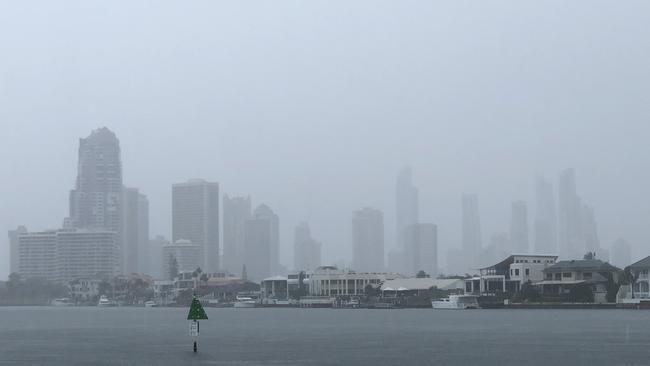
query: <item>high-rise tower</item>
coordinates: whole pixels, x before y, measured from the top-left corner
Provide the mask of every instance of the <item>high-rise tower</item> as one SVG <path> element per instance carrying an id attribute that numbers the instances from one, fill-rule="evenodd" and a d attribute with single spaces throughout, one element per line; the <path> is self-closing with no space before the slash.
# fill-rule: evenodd
<path id="1" fill-rule="evenodd" d="M 412 184 L 412 171 L 410 167 L 404 167 L 398 174 L 396 182 L 396 242 L 399 248 L 403 250 L 404 240 L 404 231 L 406 227 L 417 224 L 419 221 L 418 189 Z"/>
<path id="2" fill-rule="evenodd" d="M 184 183 L 174 184 L 172 188 L 172 242 L 175 243 L 179 240 L 189 240 L 192 244 L 201 247 L 201 265 L 204 272 L 216 272 L 219 268 L 219 185 L 215 182 L 210 182 L 200 179 L 194 179 Z"/>
<path id="3" fill-rule="evenodd" d="M 87 138 L 81 138 L 79 142 L 79 149 L 78 172 L 75 189 L 70 192 L 70 217 L 72 226 L 79 228 L 105 230 L 119 232 L 121 228 L 121 218 L 122 170 L 119 141 L 114 133 L 104 127 L 93 131 Z"/>
<path id="4" fill-rule="evenodd" d="M 384 233 L 383 214 L 381 211 L 371 208 L 366 208 L 354 212 L 352 221 L 353 263 L 353 269 L 359 271 L 382 271 L 385 269 L 384 256 Z"/>
<path id="5" fill-rule="evenodd" d="M 251 201 L 250 197 L 230 197 L 224 194 L 223 199 L 223 253 L 222 264 L 223 268 L 231 273 L 239 273 L 242 269 L 244 253 L 246 223 L 251 217 Z"/>

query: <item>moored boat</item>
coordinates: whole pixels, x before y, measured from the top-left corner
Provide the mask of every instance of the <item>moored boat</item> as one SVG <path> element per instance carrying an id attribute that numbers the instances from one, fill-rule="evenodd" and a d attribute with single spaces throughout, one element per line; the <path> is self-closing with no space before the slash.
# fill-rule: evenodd
<path id="1" fill-rule="evenodd" d="M 117 306 L 117 303 L 116 302 L 109 299 L 104 295 L 101 295 L 97 306 L 100 307 L 112 307 Z"/>
<path id="2" fill-rule="evenodd" d="M 74 306 L 74 302 L 69 298 L 59 298 L 57 299 L 53 299 L 50 304 L 53 306 L 63 307 L 66 306 Z"/>
<path id="3" fill-rule="evenodd" d="M 472 295 L 450 295 L 449 297 L 441 299 L 436 300 L 432 300 L 432 309 L 449 309 L 454 310 L 475 309 L 479 309 L 479 304 L 476 296 Z"/>
<path id="4" fill-rule="evenodd" d="M 256 307 L 257 302 L 252 298 L 250 297 L 241 296 L 237 296 L 234 305 L 235 308 L 252 308 Z"/>

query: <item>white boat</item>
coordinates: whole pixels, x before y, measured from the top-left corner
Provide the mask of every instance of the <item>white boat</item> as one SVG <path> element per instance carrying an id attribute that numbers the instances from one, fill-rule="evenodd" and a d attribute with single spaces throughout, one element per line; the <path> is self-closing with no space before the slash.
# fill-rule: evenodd
<path id="1" fill-rule="evenodd" d="M 441 299 L 436 300 L 432 300 L 432 309 L 450 309 L 455 310 L 474 309 L 478 309 L 479 307 L 477 296 L 471 295 L 450 295 L 449 297 Z"/>
<path id="2" fill-rule="evenodd" d="M 145 307 L 158 307 L 158 304 L 156 302 L 152 301 L 148 301 L 144 303 Z"/>
<path id="3" fill-rule="evenodd" d="M 112 307 L 117 306 L 117 303 L 114 301 L 108 299 L 105 295 L 101 295 L 98 303 L 98 307 Z"/>
<path id="4" fill-rule="evenodd" d="M 74 302 L 71 299 L 67 298 L 61 298 L 57 299 L 53 299 L 51 302 L 52 307 L 53 306 L 57 306 L 61 307 L 66 306 L 74 306 Z"/>
<path id="5" fill-rule="evenodd" d="M 235 308 L 252 308 L 256 307 L 256 302 L 253 298 L 249 297 L 241 296 L 237 296 L 234 305 Z"/>

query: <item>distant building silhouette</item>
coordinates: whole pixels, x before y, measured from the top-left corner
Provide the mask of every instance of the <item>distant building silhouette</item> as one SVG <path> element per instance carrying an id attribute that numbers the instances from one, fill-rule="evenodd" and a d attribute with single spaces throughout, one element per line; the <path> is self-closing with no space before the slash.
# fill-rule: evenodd
<path id="1" fill-rule="evenodd" d="M 528 218 L 526 201 L 517 201 L 512 203 L 510 230 L 510 241 L 512 250 L 518 254 L 524 254 L 529 252 L 529 241 Z"/>
<path id="2" fill-rule="evenodd" d="M 252 209 L 250 196 L 246 197 L 230 197 L 224 194 L 223 199 L 223 257 L 222 264 L 224 269 L 231 273 L 239 273 L 243 265 L 246 225 L 247 220 L 251 219 L 252 213 Z"/>
<path id="3" fill-rule="evenodd" d="M 577 194 L 576 188 L 575 169 L 566 169 L 560 173 L 558 189 L 559 215 L 558 219 L 559 223 L 558 227 L 559 231 L 559 245 L 560 257 L 566 259 L 577 259 L 581 258 L 585 251 L 584 239 L 582 235 L 582 203 Z"/>
<path id="4" fill-rule="evenodd" d="M 274 274 L 273 268 L 278 268 L 277 256 L 272 253 L 277 250 L 279 242 L 279 219 L 271 209 L 266 205 L 262 204 L 256 208 L 251 219 L 247 220 L 245 228 L 244 263 L 245 264 L 248 278 L 258 282 Z"/>
<path id="5" fill-rule="evenodd" d="M 201 267 L 206 272 L 216 272 L 219 268 L 219 184 L 215 182 L 210 182 L 200 179 L 194 179 L 184 183 L 173 184 L 172 189 L 172 242 L 183 239 L 190 241 L 201 248 Z"/>
<path id="6" fill-rule="evenodd" d="M 179 272 L 192 272 L 198 268 L 201 267 L 203 272 L 207 272 L 201 265 L 203 261 L 201 255 L 203 251 L 202 247 L 193 243 L 189 240 L 184 239 L 180 239 L 172 243 L 165 244 L 162 249 L 163 254 L 162 259 L 163 267 L 163 271 L 166 278 L 172 278 L 172 263 L 176 264 L 176 270 Z"/>
<path id="7" fill-rule="evenodd" d="M 383 271 L 385 267 L 384 258 L 384 232 L 383 213 L 375 209 L 366 207 L 353 213 L 352 224 L 352 235 L 353 251 L 352 268 L 357 271 Z"/>
<path id="8" fill-rule="evenodd" d="M 170 277 L 166 273 L 164 269 L 165 263 L 164 265 L 163 251 L 163 247 L 169 244 L 169 240 L 168 240 L 163 236 L 159 235 L 154 238 L 149 240 L 148 261 L 148 266 L 149 270 L 147 274 L 151 275 L 155 279 L 167 279 Z"/>
<path id="9" fill-rule="evenodd" d="M 417 224 L 419 221 L 419 204 L 418 200 L 419 194 L 417 187 L 414 186 L 412 182 L 412 171 L 410 167 L 404 167 L 399 173 L 396 180 L 396 241 L 399 249 L 403 250 L 404 240 L 403 236 L 405 228 L 411 225 Z"/>
<path id="10" fill-rule="evenodd" d="M 612 245 L 610 250 L 610 254 L 611 264 L 612 264 L 621 268 L 624 268 L 632 264 L 631 246 L 625 239 L 619 238 Z"/>
<path id="11" fill-rule="evenodd" d="M 608 260 L 608 251 L 600 246 L 597 224 L 594 208 L 584 203 L 578 195 L 576 190 L 575 169 L 567 169 L 560 174 L 559 195 L 559 235 L 560 257 L 568 259 L 582 258 L 585 252 L 592 252 L 596 253 L 599 259 Z"/>
<path id="12" fill-rule="evenodd" d="M 312 237 L 308 223 L 304 222 L 296 226 L 294 234 L 294 269 L 298 271 L 304 270 L 305 271 L 314 270 L 321 265 L 321 243 Z"/>
<path id="13" fill-rule="evenodd" d="M 149 203 L 147 197 L 139 192 L 138 188 L 132 188 L 124 187 L 122 195 L 122 234 L 121 241 L 123 249 L 121 254 L 122 258 L 121 262 L 123 267 L 122 272 L 126 274 L 137 273 L 151 273 L 148 262 L 149 254 Z"/>
<path id="14" fill-rule="evenodd" d="M 462 248 L 467 268 L 475 268 L 479 263 L 479 258 L 482 245 L 481 242 L 481 229 L 478 198 L 475 194 L 464 194 L 462 197 Z"/>
<path id="15" fill-rule="evenodd" d="M 27 232 L 27 228 L 21 225 L 17 227 L 17 229 L 8 231 L 9 244 L 10 260 L 10 274 L 14 273 L 19 271 L 19 241 L 18 239 L 19 235 Z"/>
<path id="16" fill-rule="evenodd" d="M 436 225 L 431 223 L 420 223 L 408 226 L 404 230 L 404 241 L 405 251 L 404 251 L 406 274 L 413 276 L 419 271 L 423 270 L 432 277 L 436 277 L 438 273 L 437 229 Z"/>
<path id="17" fill-rule="evenodd" d="M 536 211 L 534 229 L 534 251 L 538 254 L 551 254 L 557 252 L 557 219 L 555 198 L 552 184 L 547 181 L 542 177 L 536 179 Z"/>

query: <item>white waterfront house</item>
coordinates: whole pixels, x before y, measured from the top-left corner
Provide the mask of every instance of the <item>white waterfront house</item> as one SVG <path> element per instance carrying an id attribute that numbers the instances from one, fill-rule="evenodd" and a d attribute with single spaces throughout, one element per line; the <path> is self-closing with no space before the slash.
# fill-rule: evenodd
<path id="1" fill-rule="evenodd" d="M 621 286 L 617 295 L 617 302 L 622 303 L 631 303 L 638 304 L 642 301 L 647 301 L 650 297 L 650 277 L 649 273 L 650 269 L 650 255 L 632 264 L 628 267 L 632 278 L 631 285 L 627 285 Z"/>
<path id="2" fill-rule="evenodd" d="M 402 275 L 396 273 L 376 272 L 359 272 L 348 269 L 339 269 L 334 266 L 320 266 L 310 274 L 309 281 L 309 296 L 325 296 L 329 297 L 342 296 L 355 296 L 364 295 L 366 286 L 371 285 L 378 286 L 384 281 L 398 278 L 402 278 Z"/>
<path id="3" fill-rule="evenodd" d="M 650 299 L 650 285 L 649 287 L 650 279 L 649 275 L 650 267 L 650 256 L 645 258 L 630 265 L 629 267 L 634 279 L 633 290 L 634 298 L 639 299 Z"/>
<path id="4" fill-rule="evenodd" d="M 478 295 L 499 292 L 518 292 L 523 284 L 529 281 L 533 283 L 544 280 L 544 270 L 556 263 L 558 256 L 554 255 L 530 254 L 513 254 L 496 264 L 484 267 L 479 269 L 479 275 L 465 280 L 465 292 L 468 294 L 474 294 Z"/>

